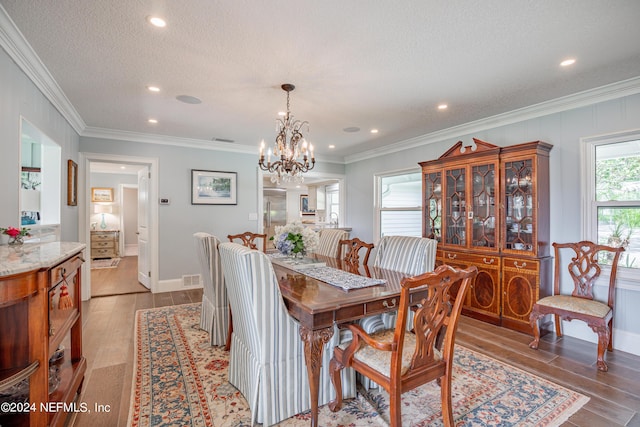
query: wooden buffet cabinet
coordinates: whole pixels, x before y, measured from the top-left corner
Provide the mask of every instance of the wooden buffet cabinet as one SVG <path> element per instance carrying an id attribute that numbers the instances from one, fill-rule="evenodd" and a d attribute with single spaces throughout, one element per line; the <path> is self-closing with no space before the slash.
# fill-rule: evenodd
<path id="1" fill-rule="evenodd" d="M 2 404 L 0 415 L 0 425 L 61 426 L 65 424 L 68 415 L 84 408 L 76 399 L 80 390 L 86 369 L 86 363 L 82 348 L 81 285 L 81 267 L 84 260 L 83 254 L 84 244 L 68 242 L 53 242 L 40 244 L 28 244 L 18 247 L 0 246 L 0 372 L 0 400 Z"/>
<path id="2" fill-rule="evenodd" d="M 500 147 L 474 138 L 475 146 L 465 146 L 461 140 L 438 159 L 421 163 L 423 178 L 423 236 L 439 240 L 436 265 L 447 264 L 458 267 L 477 266 L 478 274 L 467 295 L 463 309 L 464 314 L 485 321 L 530 334 L 529 315 L 535 302 L 551 293 L 551 264 L 549 234 L 549 155 L 552 145 L 540 141 L 530 142 L 506 147 Z"/>

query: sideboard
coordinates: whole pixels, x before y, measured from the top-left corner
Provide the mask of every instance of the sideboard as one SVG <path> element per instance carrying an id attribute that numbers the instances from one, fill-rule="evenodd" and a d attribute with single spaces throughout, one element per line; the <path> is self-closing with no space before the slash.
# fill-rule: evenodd
<path id="1" fill-rule="evenodd" d="M 0 351 L 0 400 L 2 404 L 0 414 L 0 425 L 49 426 L 63 426 L 71 413 L 83 409 L 77 398 L 86 372 L 86 361 L 83 355 L 82 340 L 81 269 L 84 260 L 84 244 L 72 242 L 52 242 L 48 243 L 28 243 L 17 247 L 0 246 Z"/>

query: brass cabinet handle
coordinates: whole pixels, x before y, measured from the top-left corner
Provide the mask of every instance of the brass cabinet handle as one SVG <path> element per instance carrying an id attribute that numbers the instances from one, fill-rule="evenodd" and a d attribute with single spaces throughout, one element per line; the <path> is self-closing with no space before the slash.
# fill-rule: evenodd
<path id="1" fill-rule="evenodd" d="M 491 258 L 490 260 L 487 260 L 487 258 L 483 258 L 483 262 L 486 264 L 490 264 L 489 265 L 494 263 L 495 259 Z"/>
<path id="2" fill-rule="evenodd" d="M 389 305 L 385 299 L 385 302 L 384 300 L 382 305 L 386 308 L 395 308 L 396 306 L 396 300 L 394 297 L 391 301 L 391 305 Z"/>
<path id="3" fill-rule="evenodd" d="M 456 259 L 457 255 L 458 254 L 449 254 L 448 252 L 447 256 L 448 258 L 454 260 L 452 259 Z"/>
<path id="4" fill-rule="evenodd" d="M 519 266 L 517 261 L 514 261 L 514 266 L 519 269 L 522 268 L 524 268 L 528 265 L 526 264 L 528 263 L 524 262 L 520 265 Z"/>

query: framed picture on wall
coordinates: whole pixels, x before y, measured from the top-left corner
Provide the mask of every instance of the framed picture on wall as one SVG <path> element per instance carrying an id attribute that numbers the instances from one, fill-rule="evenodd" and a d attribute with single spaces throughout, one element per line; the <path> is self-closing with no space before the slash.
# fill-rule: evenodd
<path id="1" fill-rule="evenodd" d="M 73 160 L 69 159 L 68 161 L 67 192 L 67 206 L 77 206 L 77 190 L 78 170 L 78 166 Z"/>
<path id="2" fill-rule="evenodd" d="M 192 199 L 191 203 L 194 205 L 237 205 L 237 172 L 228 172 L 201 170 L 192 170 Z"/>
<path id="3" fill-rule="evenodd" d="M 113 202 L 113 188 L 109 188 L 91 187 L 91 202 Z"/>
<path id="4" fill-rule="evenodd" d="M 302 215 L 315 215 L 314 211 L 310 210 L 309 205 L 309 196 L 305 194 L 301 194 L 303 195 L 300 195 L 300 211 Z"/>

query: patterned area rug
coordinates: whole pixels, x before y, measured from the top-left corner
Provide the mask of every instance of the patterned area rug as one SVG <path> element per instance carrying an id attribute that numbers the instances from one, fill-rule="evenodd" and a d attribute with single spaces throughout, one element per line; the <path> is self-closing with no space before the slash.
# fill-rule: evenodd
<path id="1" fill-rule="evenodd" d="M 136 355 L 129 420 L 129 426 L 198 426 L 235 427 L 250 426 L 250 411 L 246 401 L 239 391 L 227 382 L 228 353 L 221 348 L 208 346 L 208 334 L 199 328 L 200 303 L 137 311 L 136 316 Z M 458 345 L 456 349 L 453 388 L 454 417 L 457 426 L 558 426 L 587 402 L 589 398 Z M 319 425 L 326 427 L 388 426 L 388 396 L 385 391 L 364 393 L 360 390 L 357 398 L 346 401 L 341 411 L 332 414 L 326 406 L 320 408 Z M 440 391 L 436 384 L 428 384 L 403 395 L 403 426 L 441 426 Z M 308 411 L 278 424 L 284 426 L 308 426 L 310 417 Z"/>
<path id="2" fill-rule="evenodd" d="M 120 262 L 120 258 L 111 258 L 109 259 L 95 259 L 91 260 L 91 269 L 115 268 L 116 268 Z"/>

